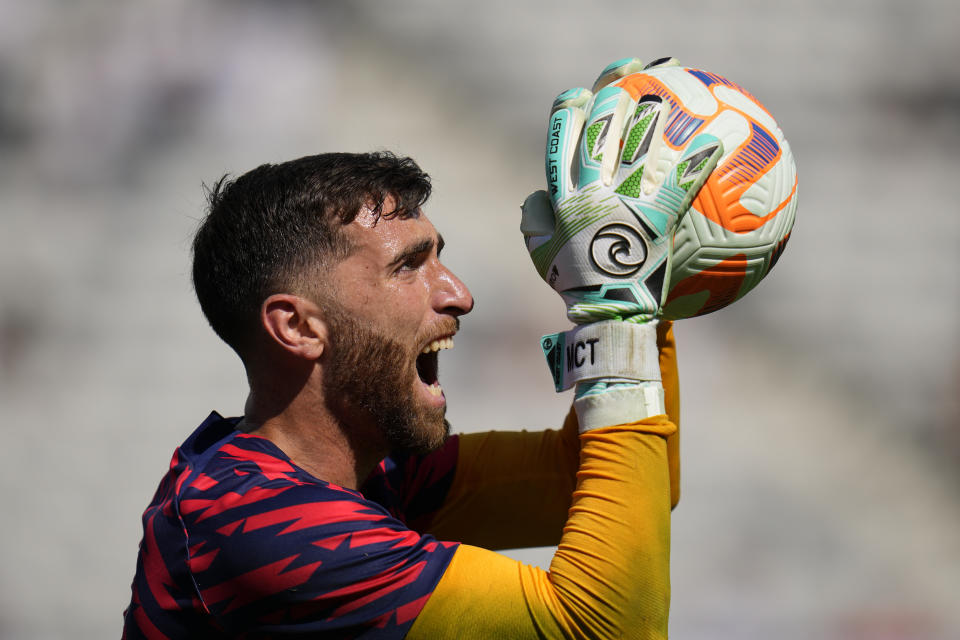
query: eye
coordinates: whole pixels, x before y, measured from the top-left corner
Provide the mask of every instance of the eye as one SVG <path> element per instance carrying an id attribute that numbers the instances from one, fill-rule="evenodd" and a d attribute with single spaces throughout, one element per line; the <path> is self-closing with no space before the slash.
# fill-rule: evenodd
<path id="1" fill-rule="evenodd" d="M 425 251 L 411 254 L 404 260 L 400 264 L 397 268 L 396 272 L 407 272 L 416 270 L 425 262 L 428 257 L 429 253 Z"/>

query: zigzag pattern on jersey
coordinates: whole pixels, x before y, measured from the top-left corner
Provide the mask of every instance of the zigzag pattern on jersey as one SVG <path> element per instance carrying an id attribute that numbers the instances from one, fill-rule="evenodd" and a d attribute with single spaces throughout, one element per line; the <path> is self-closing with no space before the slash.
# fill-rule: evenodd
<path id="1" fill-rule="evenodd" d="M 395 517 L 417 531 L 427 531 L 433 515 L 443 504 L 453 482 L 459 451 L 459 436 L 453 434 L 439 450 L 423 455 L 397 456 L 384 459 L 361 489 L 362 495 L 384 506 Z"/>
<path id="2" fill-rule="evenodd" d="M 169 470 L 144 518 L 144 535 L 126 637 L 200 637 L 217 633 L 278 635 L 292 631 L 350 637 L 402 638 L 441 577 L 457 546 L 415 533 L 380 504 L 366 499 L 361 493 L 319 481 L 291 463 L 274 445 L 262 438 L 236 433 L 231 422 L 212 416 L 175 454 Z M 398 497 L 405 493 L 401 487 L 394 487 Z M 218 440 L 226 425 L 227 437 Z"/>

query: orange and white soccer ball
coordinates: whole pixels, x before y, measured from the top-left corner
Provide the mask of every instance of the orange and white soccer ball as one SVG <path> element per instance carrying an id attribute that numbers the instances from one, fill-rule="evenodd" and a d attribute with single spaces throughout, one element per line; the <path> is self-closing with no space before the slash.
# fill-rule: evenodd
<path id="1" fill-rule="evenodd" d="M 775 265 L 791 235 L 797 208 L 797 171 L 791 149 L 776 121 L 759 101 L 744 89 L 718 74 L 680 66 L 657 68 L 631 74 L 614 83 L 630 92 L 634 99 L 653 93 L 670 103 L 671 111 L 664 133 L 667 143 L 678 150 L 697 135 L 707 133 L 723 141 L 724 154 L 675 230 L 662 312 L 665 319 L 681 319 L 710 313 L 738 300 L 757 285 Z"/>

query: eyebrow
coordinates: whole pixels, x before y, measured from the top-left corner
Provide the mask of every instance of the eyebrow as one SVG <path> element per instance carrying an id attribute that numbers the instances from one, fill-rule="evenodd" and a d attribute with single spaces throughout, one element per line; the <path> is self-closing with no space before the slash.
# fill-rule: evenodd
<path id="1" fill-rule="evenodd" d="M 411 257 L 430 251 L 436 245 L 438 257 L 445 244 L 443 236 L 438 233 L 436 243 L 433 238 L 426 238 L 403 250 L 395 256 L 388 266 L 391 267 L 403 263 Z"/>

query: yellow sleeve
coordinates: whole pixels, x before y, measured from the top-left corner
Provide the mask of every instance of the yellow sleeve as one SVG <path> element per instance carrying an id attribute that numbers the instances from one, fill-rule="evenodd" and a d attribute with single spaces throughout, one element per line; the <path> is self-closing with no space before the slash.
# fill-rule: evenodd
<path id="1" fill-rule="evenodd" d="M 670 482 L 666 439 L 677 430 L 664 415 L 631 424 L 595 430 L 581 435 L 581 458 L 576 487 L 563 535 L 548 572 L 473 546 L 461 545 L 408 634 L 411 640 L 512 638 L 517 640 L 551 638 L 666 638 L 669 595 Z"/>
<path id="2" fill-rule="evenodd" d="M 560 538 L 570 504 L 578 465 L 580 447 L 576 414 L 571 407 L 562 429 L 533 432 L 490 432 L 461 435 L 455 477 L 444 503 L 424 529 L 439 539 L 459 541 L 489 549 L 501 549 L 557 545 Z M 680 498 L 679 416 L 679 384 L 675 341 L 671 321 L 661 321 L 658 325 L 659 356 L 667 416 L 678 429 L 667 438 L 672 508 L 676 506 Z"/>
<path id="3" fill-rule="evenodd" d="M 576 416 L 571 408 L 562 430 L 475 433 L 460 436 L 457 470 L 443 505 L 432 518 L 425 530 L 439 539 L 454 540 L 490 549 L 515 548 L 558 545 L 571 501 L 579 459 L 579 444 Z"/>
<path id="4" fill-rule="evenodd" d="M 665 397 L 665 408 L 667 416 L 677 428 L 675 432 L 667 438 L 671 492 L 671 507 L 676 508 L 680 498 L 680 440 L 679 436 L 680 418 L 680 398 L 676 346 L 673 329 L 673 321 L 659 321 L 658 326 L 659 361 Z"/>

